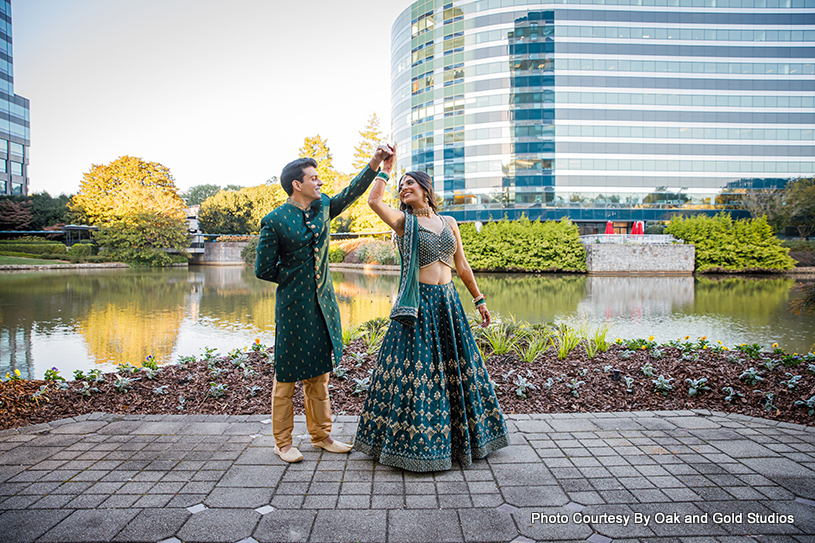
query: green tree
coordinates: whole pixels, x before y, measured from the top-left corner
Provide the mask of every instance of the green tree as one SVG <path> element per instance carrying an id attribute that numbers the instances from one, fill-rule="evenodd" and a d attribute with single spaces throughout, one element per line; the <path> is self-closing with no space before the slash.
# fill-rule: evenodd
<path id="1" fill-rule="evenodd" d="M 41 230 L 55 225 L 69 223 L 70 222 L 70 214 L 68 206 L 70 200 L 69 196 L 62 194 L 57 197 L 53 197 L 47 192 L 33 193 L 30 198 L 33 205 L 32 209 L 33 215 L 32 221 L 30 227 L 33 230 Z"/>
<path id="2" fill-rule="evenodd" d="M 85 173 L 78 193 L 70 199 L 69 208 L 87 223 L 95 225 L 103 224 L 129 216 L 151 212 L 182 220 L 184 206 L 168 168 L 158 163 L 145 161 L 137 157 L 123 156 L 107 165 L 93 165 L 90 171 Z"/>
<path id="3" fill-rule="evenodd" d="M 134 263 L 155 266 L 170 265 L 174 260 L 167 251 L 174 251 L 186 257 L 186 249 L 188 242 L 186 223 L 162 213 L 147 210 L 114 219 L 103 224 L 94 235 L 100 246 L 104 247 L 107 254 L 114 259 Z"/>
<path id="4" fill-rule="evenodd" d="M 262 184 L 258 186 L 241 188 L 236 191 L 222 191 L 204 201 L 199 210 L 199 225 L 203 232 L 240 235 L 259 233 L 260 219 L 286 200 L 288 196 L 279 184 L 275 185 Z"/>
<path id="5" fill-rule="evenodd" d="M 186 204 L 188 206 L 200 205 L 208 198 L 215 195 L 221 190 L 219 185 L 212 184 L 203 184 L 199 185 L 192 186 L 185 194 Z"/>
<path id="6" fill-rule="evenodd" d="M 787 185 L 787 201 L 792 209 L 790 215 L 791 219 L 790 224 L 797 227 L 800 237 L 809 236 L 815 234 L 815 178 L 801 178 L 792 182 Z"/>
<path id="7" fill-rule="evenodd" d="M 242 235 L 259 232 L 253 221 L 253 202 L 243 191 L 221 191 L 209 198 L 202 203 L 199 209 L 198 221 L 200 229 L 205 233 Z"/>

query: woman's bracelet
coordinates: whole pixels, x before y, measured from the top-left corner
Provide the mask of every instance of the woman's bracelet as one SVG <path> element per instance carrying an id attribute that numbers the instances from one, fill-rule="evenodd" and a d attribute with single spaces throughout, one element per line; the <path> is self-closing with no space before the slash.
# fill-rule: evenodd
<path id="1" fill-rule="evenodd" d="M 381 171 L 376 175 L 375 179 L 381 179 L 387 184 L 390 178 L 389 174 L 383 171 Z"/>
<path id="2" fill-rule="evenodd" d="M 484 294 L 480 294 L 479 296 L 473 299 L 473 303 L 475 304 L 475 307 L 486 304 L 486 297 Z"/>

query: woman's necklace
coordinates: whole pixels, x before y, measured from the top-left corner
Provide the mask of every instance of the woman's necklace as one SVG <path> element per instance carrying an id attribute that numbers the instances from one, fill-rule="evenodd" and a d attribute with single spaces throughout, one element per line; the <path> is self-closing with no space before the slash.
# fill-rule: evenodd
<path id="1" fill-rule="evenodd" d="M 433 212 L 430 206 L 423 208 L 413 208 L 413 213 L 415 216 L 419 216 L 430 217 Z"/>

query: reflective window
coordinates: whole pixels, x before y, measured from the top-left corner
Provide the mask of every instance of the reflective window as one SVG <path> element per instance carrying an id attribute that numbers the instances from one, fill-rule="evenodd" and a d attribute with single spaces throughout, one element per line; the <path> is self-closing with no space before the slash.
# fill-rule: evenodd
<path id="1" fill-rule="evenodd" d="M 804 7 L 815 0 L 681 0 L 629 0 L 582 0 L 583 4 L 638 7 L 605 10 L 583 6 L 572 10 L 573 0 L 553 0 L 559 9 L 538 12 L 534 0 L 466 0 L 458 3 L 416 2 L 394 26 L 392 129 L 400 146 L 399 161 L 408 168 L 436 169 L 435 183 L 446 207 L 460 209 L 523 206 L 560 206 L 575 209 L 638 205 L 652 208 L 733 205 L 721 187 L 747 180 L 781 180 L 815 173 L 815 77 L 815 14 L 797 13 L 793 20 L 782 6 Z M 648 187 L 690 187 L 680 194 Z M 701 14 L 690 6 L 718 8 Z M 761 8 L 761 14 L 735 10 Z M 592 193 L 582 187 L 598 187 Z"/>

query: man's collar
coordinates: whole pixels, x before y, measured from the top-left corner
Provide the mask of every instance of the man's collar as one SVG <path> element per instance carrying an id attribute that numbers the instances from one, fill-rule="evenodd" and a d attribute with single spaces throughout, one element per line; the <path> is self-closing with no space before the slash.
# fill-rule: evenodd
<path id="1" fill-rule="evenodd" d="M 302 204 L 296 201 L 291 198 L 288 198 L 285 202 L 305 212 L 308 208 L 310 206 L 305 206 Z"/>
<path id="2" fill-rule="evenodd" d="M 300 203 L 289 197 L 285 203 L 288 203 L 306 213 L 310 209 L 315 208 L 319 209 L 321 205 L 322 201 L 320 198 L 316 199 L 309 204 L 308 205 L 304 205 Z"/>

